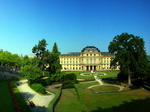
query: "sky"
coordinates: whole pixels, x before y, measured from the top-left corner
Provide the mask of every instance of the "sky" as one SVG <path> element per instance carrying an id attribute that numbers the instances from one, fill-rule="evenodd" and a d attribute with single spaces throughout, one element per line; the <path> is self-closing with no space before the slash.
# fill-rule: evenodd
<path id="1" fill-rule="evenodd" d="M 32 54 L 32 49 L 35 44 L 38 44 L 39 40 L 46 39 L 47 43 L 48 43 L 47 47 L 51 52 L 54 42 L 56 42 L 61 53 L 76 52 L 80 52 L 84 47 L 89 46 L 94 46 L 98 48 L 102 52 L 108 52 L 108 48 L 109 44 L 113 39 L 117 35 L 119 35 L 124 32 L 138 36 L 144 39 L 145 43 L 145 48 L 148 55 L 150 55 L 150 0 L 0 0 L 0 49 L 21 55 L 25 55 Z"/>

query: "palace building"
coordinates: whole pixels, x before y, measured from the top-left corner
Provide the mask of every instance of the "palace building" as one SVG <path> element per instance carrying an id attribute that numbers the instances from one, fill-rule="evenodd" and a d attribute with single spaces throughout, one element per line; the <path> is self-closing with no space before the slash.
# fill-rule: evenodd
<path id="1" fill-rule="evenodd" d="M 110 65 L 111 60 L 114 56 L 107 52 L 102 52 L 97 48 L 94 46 L 88 46 L 84 48 L 83 49 L 81 52 L 71 52 L 67 54 L 60 54 L 60 63 L 62 66 L 62 71 L 94 71 L 107 70 L 111 70 Z M 116 70 L 120 69 L 117 66 Z"/>

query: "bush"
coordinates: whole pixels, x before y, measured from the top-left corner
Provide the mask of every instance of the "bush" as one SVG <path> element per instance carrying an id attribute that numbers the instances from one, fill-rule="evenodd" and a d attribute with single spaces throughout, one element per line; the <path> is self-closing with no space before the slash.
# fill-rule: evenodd
<path id="1" fill-rule="evenodd" d="M 32 89 L 39 93 L 46 94 L 46 90 L 41 84 L 37 83 L 36 84 L 32 84 L 31 87 Z"/>
<path id="2" fill-rule="evenodd" d="M 63 86 L 62 84 L 63 89 L 68 88 L 74 88 L 75 86 L 74 87 L 74 82 L 70 81 L 67 81 L 63 82 Z"/>
<path id="3" fill-rule="evenodd" d="M 133 81 L 132 79 L 132 84 L 137 87 L 140 87 L 142 84 L 142 80 L 140 79 L 134 79 Z"/>
<path id="4" fill-rule="evenodd" d="M 37 82 L 39 83 L 43 85 L 43 86 L 47 86 L 51 84 L 51 79 L 48 77 L 44 77 L 42 78 Z"/>
<path id="5" fill-rule="evenodd" d="M 64 76 L 66 75 L 62 72 L 63 73 L 57 74 L 51 74 L 51 81 L 54 82 L 61 82 L 63 77 Z"/>
<path id="6" fill-rule="evenodd" d="M 42 70 L 40 68 L 33 65 L 25 65 L 25 66 L 21 68 L 20 73 L 25 76 L 28 80 L 30 84 L 37 83 L 38 83 L 39 80 L 42 75 Z"/>
<path id="7" fill-rule="evenodd" d="M 77 77 L 74 73 L 70 73 L 63 76 L 63 81 L 66 82 L 67 81 L 71 81 L 75 83 L 77 79 Z"/>

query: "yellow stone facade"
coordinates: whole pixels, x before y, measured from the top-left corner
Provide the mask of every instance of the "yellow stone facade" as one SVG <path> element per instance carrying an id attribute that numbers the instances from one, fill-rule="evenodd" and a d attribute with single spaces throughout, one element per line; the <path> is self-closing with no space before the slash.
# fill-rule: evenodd
<path id="1" fill-rule="evenodd" d="M 83 49 L 81 52 L 73 52 L 66 54 L 61 54 L 60 57 L 60 63 L 62 66 L 62 71 L 94 71 L 107 70 L 111 70 L 110 65 L 111 60 L 114 56 L 107 52 L 99 52 L 101 51 L 97 48 L 93 46 L 88 46 L 84 48 Z M 118 70 L 118 66 L 116 69 Z"/>

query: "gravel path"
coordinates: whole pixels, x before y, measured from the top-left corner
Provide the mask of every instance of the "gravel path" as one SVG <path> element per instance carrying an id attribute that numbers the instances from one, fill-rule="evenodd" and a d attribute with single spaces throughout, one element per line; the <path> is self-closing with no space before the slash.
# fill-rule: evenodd
<path id="1" fill-rule="evenodd" d="M 52 99 L 53 99 L 55 95 L 52 93 L 49 94 L 51 95 L 41 95 L 32 90 L 28 85 L 27 80 L 22 80 L 17 82 L 18 86 L 17 86 L 19 90 L 22 94 L 23 96 L 26 100 L 28 99 L 32 101 L 33 101 L 36 106 L 31 108 L 32 112 L 45 112 L 47 109 L 48 105 Z"/>
<path id="2" fill-rule="evenodd" d="M 101 79 L 96 76 L 98 75 L 94 75 L 95 80 L 101 85 L 103 85 L 103 83 Z"/>

